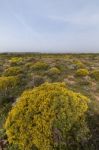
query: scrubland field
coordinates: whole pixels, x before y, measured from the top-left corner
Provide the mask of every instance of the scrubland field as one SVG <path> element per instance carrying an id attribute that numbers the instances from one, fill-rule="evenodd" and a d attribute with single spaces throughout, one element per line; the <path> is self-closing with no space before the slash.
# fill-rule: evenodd
<path id="1" fill-rule="evenodd" d="M 45 54 L 33 53 L 27 54 L 18 53 L 14 54 L 8 53 L 10 54 L 0 54 L 0 145 L 1 149 L 10 150 L 99 150 L 99 54 Z"/>

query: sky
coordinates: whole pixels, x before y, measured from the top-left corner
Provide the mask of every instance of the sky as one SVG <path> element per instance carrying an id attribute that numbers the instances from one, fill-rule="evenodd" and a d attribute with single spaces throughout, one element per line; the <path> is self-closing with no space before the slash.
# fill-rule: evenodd
<path id="1" fill-rule="evenodd" d="M 64 52 L 62 53 L 71 52 L 99 52 L 99 0 L 0 0 L 0 52 L 21 52 L 19 51 L 26 52 L 60 52 L 58 53 Z"/>

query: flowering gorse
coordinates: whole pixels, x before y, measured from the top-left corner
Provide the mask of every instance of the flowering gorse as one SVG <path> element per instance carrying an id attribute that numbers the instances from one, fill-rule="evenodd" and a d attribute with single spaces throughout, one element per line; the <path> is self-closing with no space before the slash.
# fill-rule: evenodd
<path id="1" fill-rule="evenodd" d="M 9 114 L 5 124 L 6 134 L 7 134 L 9 143 L 15 144 L 18 145 L 21 150 L 26 149 L 26 150 L 30 150 L 34 148 L 35 147 L 40 150 L 54 150 L 57 148 L 62 149 L 66 149 L 68 139 L 70 139 L 69 137 L 69 133 L 77 123 L 80 129 L 80 125 L 88 108 L 87 104 L 89 100 L 88 99 L 88 98 L 78 93 L 74 93 L 74 92 L 69 90 L 66 88 L 64 83 L 45 83 L 40 86 L 35 88 L 32 90 L 28 90 L 24 92 L 18 100 L 16 104 L 12 109 Z"/>

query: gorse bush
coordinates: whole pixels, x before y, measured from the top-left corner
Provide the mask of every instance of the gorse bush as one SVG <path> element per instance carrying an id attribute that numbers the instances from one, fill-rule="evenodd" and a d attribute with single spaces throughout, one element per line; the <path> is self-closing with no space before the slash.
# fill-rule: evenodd
<path id="1" fill-rule="evenodd" d="M 4 100 L 2 99 L 8 98 L 8 97 L 13 95 L 16 88 L 20 81 L 18 77 L 10 76 L 8 77 L 0 77 L 0 103 Z"/>
<path id="2" fill-rule="evenodd" d="M 59 69 L 57 67 L 53 67 L 49 69 L 48 72 L 49 75 L 59 75 L 61 73 Z"/>
<path id="3" fill-rule="evenodd" d="M 75 66 L 75 68 L 80 69 L 80 68 L 84 68 L 86 66 L 80 61 L 74 61 L 73 63 Z"/>
<path id="4" fill-rule="evenodd" d="M 22 69 L 19 67 L 10 67 L 4 71 L 4 75 L 7 76 L 15 76 L 21 73 L 22 73 Z"/>
<path id="5" fill-rule="evenodd" d="M 12 87 L 16 85 L 18 81 L 18 78 L 16 77 L 10 76 L 8 77 L 0 77 L 0 90 L 2 90 L 6 89 L 10 87 Z"/>
<path id="6" fill-rule="evenodd" d="M 34 63 L 33 62 L 29 62 L 25 64 L 25 67 L 30 69 L 31 68 L 33 67 Z"/>
<path id="7" fill-rule="evenodd" d="M 51 81 L 52 82 L 58 82 L 59 80 L 59 76 L 61 73 L 61 72 L 57 67 L 54 67 L 50 68 L 47 72 L 48 77 L 49 77 Z"/>
<path id="8" fill-rule="evenodd" d="M 22 63 L 23 59 L 22 57 L 13 57 L 8 61 L 13 65 L 14 65 Z"/>
<path id="9" fill-rule="evenodd" d="M 86 69 L 79 69 L 76 71 L 76 75 L 79 76 L 85 76 L 89 75 L 89 71 Z"/>
<path id="10" fill-rule="evenodd" d="M 33 70 L 38 70 L 36 71 L 41 70 L 46 70 L 48 68 L 48 64 L 44 62 L 36 62 L 32 67 Z"/>
<path id="11" fill-rule="evenodd" d="M 64 83 L 45 83 L 40 86 L 35 88 L 32 90 L 25 91 L 21 96 L 9 114 L 4 127 L 5 127 L 8 138 L 9 143 L 17 145 L 21 150 L 25 149 L 27 150 L 31 150 L 36 148 L 39 150 L 57 150 L 55 149 L 64 150 L 69 149 L 71 144 L 75 137 L 76 142 L 84 138 L 86 135 L 87 130 L 84 127 L 85 122 L 84 117 L 86 112 L 88 108 L 87 104 L 89 100 L 84 96 L 78 93 L 75 93 L 67 89 L 66 88 Z"/>
<path id="12" fill-rule="evenodd" d="M 99 70 L 93 70 L 91 73 L 91 77 L 97 80 L 99 80 Z"/>

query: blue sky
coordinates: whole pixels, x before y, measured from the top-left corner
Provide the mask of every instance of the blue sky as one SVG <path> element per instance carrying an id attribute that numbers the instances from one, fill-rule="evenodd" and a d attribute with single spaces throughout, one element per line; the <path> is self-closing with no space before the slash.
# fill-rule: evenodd
<path id="1" fill-rule="evenodd" d="M 99 0 L 0 0 L 0 52 L 15 51 L 23 51 L 44 52 L 99 52 Z"/>

